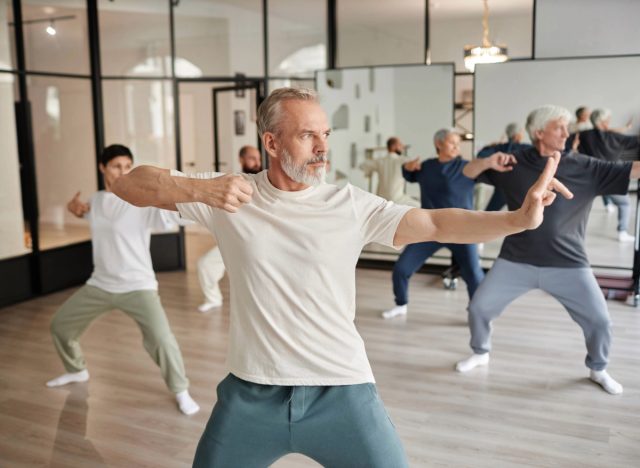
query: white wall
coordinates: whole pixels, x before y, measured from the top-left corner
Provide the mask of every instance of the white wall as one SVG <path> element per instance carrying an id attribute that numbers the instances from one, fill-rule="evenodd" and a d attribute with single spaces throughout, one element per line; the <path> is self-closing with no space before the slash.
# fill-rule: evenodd
<path id="1" fill-rule="evenodd" d="M 640 28 L 637 23 L 640 16 L 640 2 L 636 0 L 536 0 L 536 43 L 535 52 L 536 58 L 592 56 L 630 54 L 640 54 Z"/>
<path id="2" fill-rule="evenodd" d="M 638 81 L 640 74 L 640 57 L 620 57 L 622 58 L 578 59 L 513 62 L 491 65 L 481 65 L 476 68 L 475 112 L 476 126 L 476 150 L 502 135 L 506 124 L 513 121 L 524 124 L 528 113 L 535 108 L 547 104 L 554 104 L 566 107 L 572 112 L 582 104 L 594 109 L 599 107 L 610 108 L 613 113 L 612 127 L 622 126 L 629 118 L 634 117 L 634 128 L 630 131 L 637 133 L 640 129 L 638 114 L 640 107 L 640 95 L 637 91 Z"/>

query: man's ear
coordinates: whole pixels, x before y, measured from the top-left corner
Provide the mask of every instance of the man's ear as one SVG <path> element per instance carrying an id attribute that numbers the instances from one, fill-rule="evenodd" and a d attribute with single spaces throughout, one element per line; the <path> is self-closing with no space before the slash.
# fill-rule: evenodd
<path id="1" fill-rule="evenodd" d="M 99 163 L 99 169 L 102 174 L 104 174 L 106 169 L 106 168 L 103 163 Z"/>
<path id="2" fill-rule="evenodd" d="M 276 138 L 274 134 L 270 132 L 266 132 L 263 136 L 263 146 L 268 155 L 272 157 L 277 157 L 278 153 L 278 148 L 279 146 Z"/>

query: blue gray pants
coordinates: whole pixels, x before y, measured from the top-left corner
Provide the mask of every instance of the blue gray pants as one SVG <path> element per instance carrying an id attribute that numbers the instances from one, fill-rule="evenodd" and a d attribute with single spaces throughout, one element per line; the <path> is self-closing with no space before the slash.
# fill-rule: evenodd
<path id="1" fill-rule="evenodd" d="M 408 284 L 411 277 L 435 252 L 442 248 L 446 248 L 450 250 L 455 261 L 459 266 L 461 275 L 467 285 L 468 294 L 470 299 L 485 275 L 481 267 L 476 244 L 443 244 L 436 242 L 424 242 L 408 245 L 402 253 L 394 266 L 392 275 L 394 296 L 396 305 L 404 305 L 408 303 Z"/>
<path id="2" fill-rule="evenodd" d="M 573 268 L 539 267 L 522 263 L 517 263 L 498 258 L 475 294 L 469 306 L 469 325 L 471 333 L 470 345 L 475 354 L 483 354 L 491 351 L 491 322 L 500 315 L 511 302 L 533 289 L 541 289 L 557 299 L 565 308 L 573 319 L 582 329 L 587 347 L 586 366 L 594 370 L 603 370 L 607 365 L 611 340 L 610 319 L 605 299 L 590 268 Z"/>
<path id="3" fill-rule="evenodd" d="M 262 385 L 245 381 L 230 374 L 217 386 L 218 399 L 197 448 L 193 468 L 266 468 L 288 453 L 302 453 L 326 467 L 362 468 L 403 468 L 408 466 L 403 447 L 378 395 L 374 384 L 365 384 L 338 386 L 284 386 Z"/>
<path id="4" fill-rule="evenodd" d="M 618 207 L 618 217 L 617 232 L 627 231 L 629 223 L 631 209 L 630 206 L 630 200 L 629 196 L 625 194 L 626 195 L 608 195 L 608 199 L 615 205 Z"/>

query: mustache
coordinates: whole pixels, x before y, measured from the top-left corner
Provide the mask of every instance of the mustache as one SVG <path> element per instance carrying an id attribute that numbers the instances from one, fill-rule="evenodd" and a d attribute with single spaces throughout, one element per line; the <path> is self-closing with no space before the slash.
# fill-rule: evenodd
<path id="1" fill-rule="evenodd" d="M 305 164 L 306 165 L 314 164 L 319 163 L 326 163 L 328 160 L 326 154 L 322 153 L 320 154 L 319 154 L 315 157 L 307 161 Z"/>

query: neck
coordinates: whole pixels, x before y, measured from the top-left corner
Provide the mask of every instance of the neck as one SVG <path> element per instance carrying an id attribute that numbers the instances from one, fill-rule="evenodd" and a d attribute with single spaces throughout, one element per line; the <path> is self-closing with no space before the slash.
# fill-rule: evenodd
<path id="1" fill-rule="evenodd" d="M 267 172 L 267 176 L 271 184 L 278 189 L 284 191 L 298 191 L 303 190 L 309 188 L 309 185 L 297 182 L 291 179 L 280 167 L 273 163 L 272 159 L 272 164 L 269 168 Z"/>
<path id="2" fill-rule="evenodd" d="M 558 151 L 554 149 L 547 146 L 540 142 L 536 142 L 535 146 L 537 150 L 542 157 L 549 157 L 553 155 L 553 153 Z"/>
<path id="3" fill-rule="evenodd" d="M 456 156 L 452 156 L 446 155 L 438 154 L 438 158 L 439 162 L 445 163 L 455 159 Z"/>

